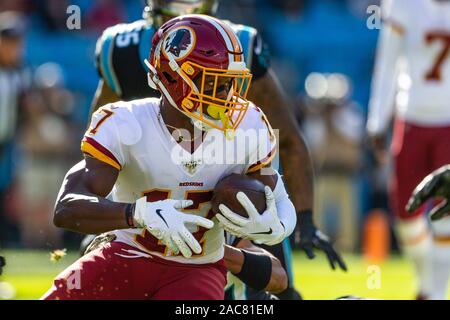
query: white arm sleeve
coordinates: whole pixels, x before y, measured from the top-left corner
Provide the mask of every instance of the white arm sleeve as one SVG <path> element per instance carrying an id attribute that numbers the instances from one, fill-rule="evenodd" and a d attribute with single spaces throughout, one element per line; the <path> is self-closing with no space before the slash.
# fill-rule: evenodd
<path id="1" fill-rule="evenodd" d="M 275 199 L 277 210 L 278 216 L 285 228 L 285 237 L 288 237 L 294 230 L 296 225 L 297 217 L 295 208 L 293 204 L 289 198 L 289 196 L 285 188 L 281 175 L 277 172 L 278 177 L 276 185 L 273 191 Z"/>
<path id="2" fill-rule="evenodd" d="M 398 59 L 401 54 L 402 43 L 403 39 L 402 35 L 391 26 L 385 23 L 380 33 L 377 50 L 375 67 L 372 82 L 371 98 L 369 104 L 369 111 L 367 125 L 368 132 L 372 135 L 376 135 L 384 132 L 387 128 L 393 113 L 395 103 L 395 99 L 398 70 Z"/>

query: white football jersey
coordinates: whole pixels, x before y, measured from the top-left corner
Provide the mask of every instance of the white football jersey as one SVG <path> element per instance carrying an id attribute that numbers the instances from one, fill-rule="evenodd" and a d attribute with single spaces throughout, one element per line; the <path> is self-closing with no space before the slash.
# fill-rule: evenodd
<path id="1" fill-rule="evenodd" d="M 398 117 L 419 125 L 436 126 L 450 124 L 450 1 L 444 0 L 385 0 L 383 4 L 385 22 L 391 27 L 381 31 L 375 69 L 375 74 L 372 85 L 372 94 L 369 110 L 369 130 L 375 133 L 385 130 L 389 122 L 394 106 Z"/>
<path id="2" fill-rule="evenodd" d="M 83 138 L 81 149 L 86 154 L 111 165 L 120 170 L 118 178 L 111 193 L 113 201 L 131 203 L 145 195 L 150 202 L 167 199 L 189 199 L 195 203 L 183 212 L 211 218 L 212 214 L 210 202 L 216 183 L 222 178 L 232 173 L 240 174 L 255 171 L 271 162 L 275 153 L 276 139 L 265 116 L 259 108 L 251 104 L 233 139 L 227 138 L 222 131 L 214 129 L 207 132 L 201 145 L 192 154 L 181 147 L 174 139 L 164 123 L 159 111 L 160 101 L 157 97 L 126 102 L 119 102 L 107 105 L 101 108 L 93 115 L 90 127 Z M 215 226 L 210 230 L 187 225 L 190 230 L 203 247 L 202 253 L 188 259 L 181 255 L 171 255 L 162 244 L 145 229 L 134 229 L 114 230 L 117 240 L 168 260 L 184 263 L 199 264 L 215 262 L 223 258 L 224 232 L 214 217 Z M 247 140 L 244 148 L 240 142 Z"/>

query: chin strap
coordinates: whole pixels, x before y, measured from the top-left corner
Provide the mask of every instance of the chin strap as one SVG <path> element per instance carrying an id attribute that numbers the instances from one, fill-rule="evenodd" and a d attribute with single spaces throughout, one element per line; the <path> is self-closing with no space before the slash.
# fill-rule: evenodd
<path id="1" fill-rule="evenodd" d="M 160 84 L 160 80 L 157 74 L 157 72 L 156 70 L 150 63 L 146 58 L 144 61 L 145 64 L 153 74 L 153 76 L 149 71 L 147 74 L 148 85 L 153 89 L 156 90 L 158 90 L 158 85 Z"/>
<path id="2" fill-rule="evenodd" d="M 150 87 L 156 90 L 160 90 L 162 93 L 173 107 L 181 111 L 171 96 L 168 91 L 158 77 L 156 69 L 153 67 L 147 59 L 145 59 L 144 62 L 149 69 L 151 71 L 147 73 L 148 83 Z"/>
<path id="3" fill-rule="evenodd" d="M 157 74 L 157 71 L 153 65 L 146 59 L 145 58 L 144 62 L 149 69 L 151 71 L 147 73 L 148 85 L 152 88 L 156 90 L 160 90 L 161 92 L 166 98 L 172 106 L 181 112 L 185 115 L 192 119 L 190 115 L 179 108 L 166 88 L 159 78 Z M 183 74 L 178 70 L 177 72 L 181 75 Z M 172 61 L 178 66 L 174 60 Z M 196 89 L 195 84 L 194 87 Z M 185 79 L 184 76 L 183 79 Z M 172 64 L 171 67 L 172 69 Z"/>

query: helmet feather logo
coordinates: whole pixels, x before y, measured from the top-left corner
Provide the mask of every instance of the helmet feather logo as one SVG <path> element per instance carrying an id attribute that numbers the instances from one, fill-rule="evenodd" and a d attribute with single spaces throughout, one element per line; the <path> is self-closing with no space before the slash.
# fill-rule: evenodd
<path id="1" fill-rule="evenodd" d="M 163 53 L 167 57 L 169 52 L 177 61 L 186 57 L 193 49 L 195 45 L 196 40 L 194 31 L 188 27 L 184 26 L 170 31 L 167 35 L 164 41 L 163 46 Z"/>

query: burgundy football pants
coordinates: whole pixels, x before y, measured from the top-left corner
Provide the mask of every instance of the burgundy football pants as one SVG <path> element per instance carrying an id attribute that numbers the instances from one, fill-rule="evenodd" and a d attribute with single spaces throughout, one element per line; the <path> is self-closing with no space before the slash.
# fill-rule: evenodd
<path id="1" fill-rule="evenodd" d="M 406 212 L 405 207 L 412 192 L 424 177 L 436 169 L 446 164 L 450 164 L 450 126 L 432 127 L 428 127 L 418 126 L 396 118 L 394 129 L 391 150 L 393 155 L 394 165 L 392 178 L 390 182 L 390 198 L 391 206 L 396 216 L 401 219 L 407 219 L 414 218 L 423 213 L 426 208 L 427 203 L 411 215 Z"/>
<path id="2" fill-rule="evenodd" d="M 82 300 L 101 299 L 127 299 L 200 300 L 220 300 L 224 298 L 224 287 L 226 283 L 226 269 L 222 260 L 216 263 L 199 265 L 175 263 L 154 256 L 148 257 L 142 257 L 130 254 L 128 250 L 138 251 L 137 249 L 121 242 L 112 241 L 82 257 L 56 277 L 52 287 L 45 293 L 41 299 L 49 300 L 60 299 L 78 299 Z"/>

